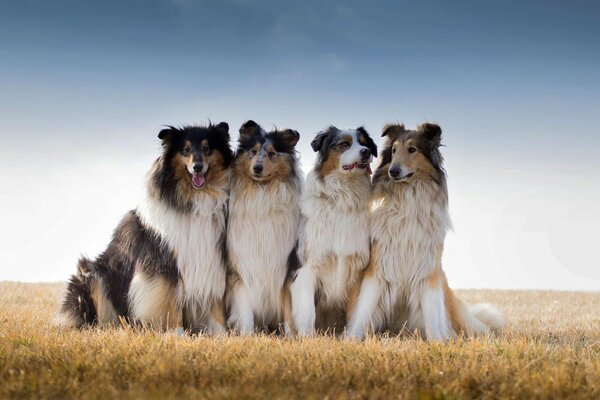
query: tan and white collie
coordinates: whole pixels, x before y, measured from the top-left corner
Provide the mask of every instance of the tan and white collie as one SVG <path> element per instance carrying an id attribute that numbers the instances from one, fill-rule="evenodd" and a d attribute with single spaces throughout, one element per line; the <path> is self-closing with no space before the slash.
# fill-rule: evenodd
<path id="1" fill-rule="evenodd" d="M 249 120 L 240 127 L 239 145 L 232 167 L 227 246 L 230 268 L 228 279 L 227 302 L 229 310 L 228 323 L 235 330 L 243 334 L 250 334 L 256 329 L 269 332 L 284 328 L 284 301 L 287 297 L 286 279 L 289 272 L 299 268 L 296 250 L 300 213 L 299 203 L 302 183 L 295 146 L 299 139 L 299 132 L 290 129 L 265 132 L 256 122 Z"/>
<path id="2" fill-rule="evenodd" d="M 346 323 L 346 308 L 353 291 L 357 291 L 361 274 L 369 261 L 369 228 L 370 164 L 377 155 L 377 147 L 364 128 L 341 130 L 333 126 L 315 136 L 311 144 L 314 151 L 318 152 L 317 163 L 307 177 L 301 203 L 303 222 L 299 240 L 299 254 L 302 265 L 295 275 L 290 287 L 291 295 L 293 323 L 292 330 L 301 335 L 313 335 L 315 330 L 341 333 Z"/>
<path id="3" fill-rule="evenodd" d="M 148 177 L 146 198 L 136 209 L 127 213 L 115 230 L 111 241 L 106 250 L 93 260 L 82 258 L 79 262 L 77 273 L 71 277 L 57 322 L 60 326 L 75 327 L 117 324 L 121 318 L 162 329 L 173 329 L 216 333 L 225 331 L 224 298 L 226 282 L 226 256 L 224 252 L 229 176 L 228 166 L 233 156 L 229 142 L 228 124 L 223 122 L 216 125 L 163 129 L 159 134 L 162 144 L 162 154 L 154 163 Z"/>
<path id="4" fill-rule="evenodd" d="M 462 333 L 470 335 L 483 334 L 502 328 L 503 322 L 498 312 L 489 305 L 466 306 L 449 287 L 441 264 L 442 254 L 446 232 L 452 227 L 448 211 L 448 196 L 445 171 L 442 165 L 443 160 L 439 150 L 442 130 L 438 125 L 425 123 L 412 130 L 405 129 L 403 125 L 389 125 L 385 127 L 382 136 L 387 137 L 381 163 L 374 175 L 371 222 L 371 255 L 369 265 L 365 272 L 356 305 L 351 311 L 348 333 L 350 337 L 363 338 L 367 331 L 398 333 L 404 329 L 418 332 L 428 340 L 445 340 Z"/>

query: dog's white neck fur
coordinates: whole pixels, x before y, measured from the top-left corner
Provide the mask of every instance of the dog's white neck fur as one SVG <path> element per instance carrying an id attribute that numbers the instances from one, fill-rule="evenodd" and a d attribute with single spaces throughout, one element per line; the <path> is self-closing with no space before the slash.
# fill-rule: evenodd
<path id="1" fill-rule="evenodd" d="M 357 271 L 351 269 L 361 267 L 346 265 L 346 257 L 360 256 L 368 260 L 369 246 L 369 210 L 370 180 L 367 174 L 363 175 L 333 172 L 322 180 L 318 178 L 317 172 L 313 170 L 307 175 L 306 188 L 300 204 L 305 223 L 300 240 L 302 247 L 299 251 L 304 264 L 303 269 L 314 269 L 310 273 L 319 289 L 323 306 L 343 306 L 347 299 L 349 287 L 357 277 Z M 319 267 L 328 264 L 324 261 L 333 255 L 338 262 L 326 270 Z M 304 275 L 310 271 L 302 271 Z"/>
<path id="2" fill-rule="evenodd" d="M 381 263 L 378 269 L 385 281 L 395 284 L 410 285 L 407 278 L 418 276 L 425 278 L 431 273 L 436 264 L 435 259 L 443 249 L 444 242 L 447 231 L 452 228 L 451 220 L 448 212 L 447 195 L 445 186 L 441 187 L 432 182 L 425 182 L 418 179 L 407 183 L 389 183 L 397 186 L 385 199 L 374 193 L 372 207 L 371 236 L 378 246 Z"/>
<path id="3" fill-rule="evenodd" d="M 310 207 L 314 201 L 326 201 L 330 202 L 332 207 L 350 210 L 358 210 L 368 205 L 370 193 L 370 178 L 366 173 L 360 174 L 337 171 L 325 176 L 322 181 L 318 176 L 317 172 L 313 170 L 307 175 L 306 184 L 306 189 L 302 197 L 302 204 Z M 310 211 L 306 210 L 308 215 Z"/>
<path id="4" fill-rule="evenodd" d="M 292 180 L 262 184 L 255 184 L 251 192 L 247 191 L 248 182 L 241 182 L 249 178 L 236 179 L 233 175 L 232 180 L 228 229 L 228 251 L 233 270 L 239 275 L 257 319 L 256 323 L 266 325 L 282 319 L 282 290 L 288 267 L 287 262 L 290 253 L 296 245 L 300 215 L 299 202 L 302 178 L 299 171 L 295 171 L 295 176 Z"/>
<path id="5" fill-rule="evenodd" d="M 446 185 L 416 180 L 405 183 L 389 182 L 385 197 L 378 195 L 377 191 L 373 194 L 371 229 L 371 237 L 378 250 L 376 276 L 385 288 L 386 294 L 381 297 L 383 309 L 389 310 L 383 314 L 389 317 L 395 314 L 394 310 L 400 311 L 400 316 L 396 315 L 395 320 L 387 323 L 401 323 L 402 319 L 408 317 L 407 324 L 408 330 L 423 326 L 423 312 L 432 312 L 427 310 L 416 312 L 426 305 L 437 312 L 444 311 L 442 289 L 433 290 L 432 295 L 422 297 L 429 289 L 425 283 L 427 278 L 440 266 L 439 262 L 443 249 L 446 233 L 452 227 L 448 210 Z M 450 328 L 448 320 L 443 313 L 444 318 L 440 317 L 440 323 L 435 326 L 435 332 L 427 332 L 428 337 L 447 337 Z"/>
<path id="6" fill-rule="evenodd" d="M 149 194 L 137 208 L 137 212 L 145 226 L 157 233 L 172 251 L 177 261 L 177 267 L 181 278 L 177 287 L 178 303 L 188 311 L 188 315 L 193 319 L 202 317 L 197 312 L 209 313 L 209 306 L 222 299 L 225 288 L 225 276 L 226 270 L 223 262 L 219 240 L 226 227 L 226 219 L 227 191 L 223 188 L 219 188 L 217 196 L 201 191 L 197 194 L 191 212 L 183 213 L 170 207 L 164 202 Z"/>

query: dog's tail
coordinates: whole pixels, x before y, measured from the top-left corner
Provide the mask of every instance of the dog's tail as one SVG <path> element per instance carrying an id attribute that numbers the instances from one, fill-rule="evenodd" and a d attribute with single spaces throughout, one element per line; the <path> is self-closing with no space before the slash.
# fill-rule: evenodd
<path id="1" fill-rule="evenodd" d="M 459 299 L 455 298 L 456 313 L 457 312 L 462 330 L 471 336 L 476 336 L 488 334 L 492 332 L 499 332 L 504 328 L 505 324 L 504 320 L 500 312 L 492 305 L 484 303 L 472 305 L 467 305 Z"/>
<path id="2" fill-rule="evenodd" d="M 81 328 L 87 325 L 94 325 L 97 320 L 97 311 L 92 296 L 92 288 L 97 279 L 94 262 L 82 256 L 78 263 L 78 270 L 76 274 L 71 277 L 68 283 L 60 309 L 54 321 L 55 325 L 60 328 Z"/>
<path id="3" fill-rule="evenodd" d="M 469 306 L 469 310 L 472 316 L 479 321 L 487 326 L 491 330 L 497 332 L 501 331 L 505 327 L 505 322 L 503 316 L 497 308 L 490 304 L 485 303 L 482 303 Z"/>

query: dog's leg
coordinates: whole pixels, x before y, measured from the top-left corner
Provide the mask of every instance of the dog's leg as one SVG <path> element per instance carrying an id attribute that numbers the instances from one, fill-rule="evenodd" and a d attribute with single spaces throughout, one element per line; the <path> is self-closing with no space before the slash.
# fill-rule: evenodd
<path id="1" fill-rule="evenodd" d="M 254 311 L 247 292 L 247 289 L 241 281 L 237 281 L 235 285 L 231 297 L 231 312 L 228 321 L 229 325 L 234 329 L 244 335 L 252 334 L 254 331 Z"/>
<path id="2" fill-rule="evenodd" d="M 441 271 L 438 269 L 431 274 L 423 285 L 420 291 L 420 297 L 419 301 L 422 321 L 423 326 L 427 340 L 442 341 L 452 338 L 453 333 L 448 315 L 441 276 Z"/>
<path id="3" fill-rule="evenodd" d="M 142 324 L 156 328 L 165 329 L 176 327 L 182 323 L 182 318 L 181 311 L 176 305 L 175 296 L 175 288 L 165 278 L 158 276 L 149 276 L 143 273 L 136 273 L 131 282 L 129 290 L 129 300 L 131 316 Z"/>
<path id="4" fill-rule="evenodd" d="M 217 301 L 213 306 L 208 316 L 208 324 L 207 329 L 210 334 L 222 334 L 226 333 L 225 322 L 224 310 L 222 301 Z"/>
<path id="5" fill-rule="evenodd" d="M 381 295 L 381 287 L 376 277 L 372 275 L 364 278 L 362 282 L 356 303 L 352 311 L 350 309 L 348 329 L 347 334 L 349 338 L 361 340 L 365 337 L 369 324 L 373 325 L 373 316 Z M 375 330 L 375 325 L 370 328 Z"/>
<path id="6" fill-rule="evenodd" d="M 292 304 L 290 288 L 287 282 L 282 290 L 283 308 L 284 323 L 283 330 L 285 335 L 289 337 L 292 336 L 294 329 L 294 325 L 292 311 Z"/>
<path id="7" fill-rule="evenodd" d="M 306 265 L 299 269 L 295 280 L 291 285 L 292 311 L 292 315 L 294 320 L 298 335 L 303 336 L 310 336 L 314 335 L 315 329 L 316 314 L 315 303 L 315 276 L 310 265 Z"/>

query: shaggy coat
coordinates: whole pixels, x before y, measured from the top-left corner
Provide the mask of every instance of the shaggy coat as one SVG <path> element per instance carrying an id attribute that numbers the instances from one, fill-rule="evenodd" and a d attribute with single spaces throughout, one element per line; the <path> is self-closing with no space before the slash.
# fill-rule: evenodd
<path id="1" fill-rule="evenodd" d="M 224 331 L 224 311 L 223 302 L 226 281 L 225 250 L 226 219 L 229 182 L 228 166 L 233 156 L 229 143 L 228 124 L 221 123 L 215 126 L 175 128 L 170 127 L 161 131 L 158 136 L 162 141 L 162 155 L 154 162 L 148 177 L 146 198 L 136 209 L 128 212 L 115 230 L 108 248 L 94 260 L 84 258 L 80 260 L 77 273 L 70 280 L 57 322 L 60 326 L 81 327 L 88 325 L 113 325 L 120 319 L 164 329 L 175 328 L 214 333 Z"/>
<path id="2" fill-rule="evenodd" d="M 253 333 L 257 329 L 263 331 L 273 331 L 284 327 L 284 302 L 287 298 L 286 278 L 290 272 L 298 268 L 296 248 L 300 215 L 299 202 L 302 178 L 299 170 L 295 146 L 299 139 L 298 131 L 291 130 L 273 130 L 267 133 L 253 121 L 247 121 L 240 129 L 240 143 L 233 163 L 231 185 L 230 209 L 227 244 L 230 267 L 228 278 L 227 303 L 229 310 L 228 324 L 235 330 L 243 334 Z"/>
<path id="3" fill-rule="evenodd" d="M 307 177 L 301 204 L 301 209 L 304 221 L 300 236 L 300 258 L 303 264 L 297 273 L 291 287 L 292 312 L 294 325 L 290 329 L 301 335 L 311 335 L 318 331 L 340 332 L 345 325 L 347 304 L 358 289 L 359 278 L 369 259 L 369 217 L 368 206 L 370 190 L 370 163 L 377 154 L 377 147 L 364 129 L 340 130 L 332 126 L 316 136 L 312 143 L 312 149 L 318 153 L 317 163 Z"/>
<path id="4" fill-rule="evenodd" d="M 351 313 L 348 333 L 350 337 L 363 338 L 367 331 L 398 333 L 404 329 L 418 332 L 429 340 L 445 340 L 461 332 L 472 335 L 485 333 L 502 327 L 502 321 L 497 311 L 490 306 L 484 305 L 468 307 L 459 300 L 449 288 L 441 263 L 443 249 L 446 232 L 452 227 L 448 211 L 448 195 L 445 171 L 442 166 L 442 158 L 439 148 L 441 141 L 441 130 L 439 126 L 425 123 L 414 130 L 406 130 L 403 125 L 388 125 L 382 135 L 387 138 L 380 165 L 374 175 L 373 186 L 371 224 L 371 254 L 369 266 L 365 272 L 356 306 Z"/>

